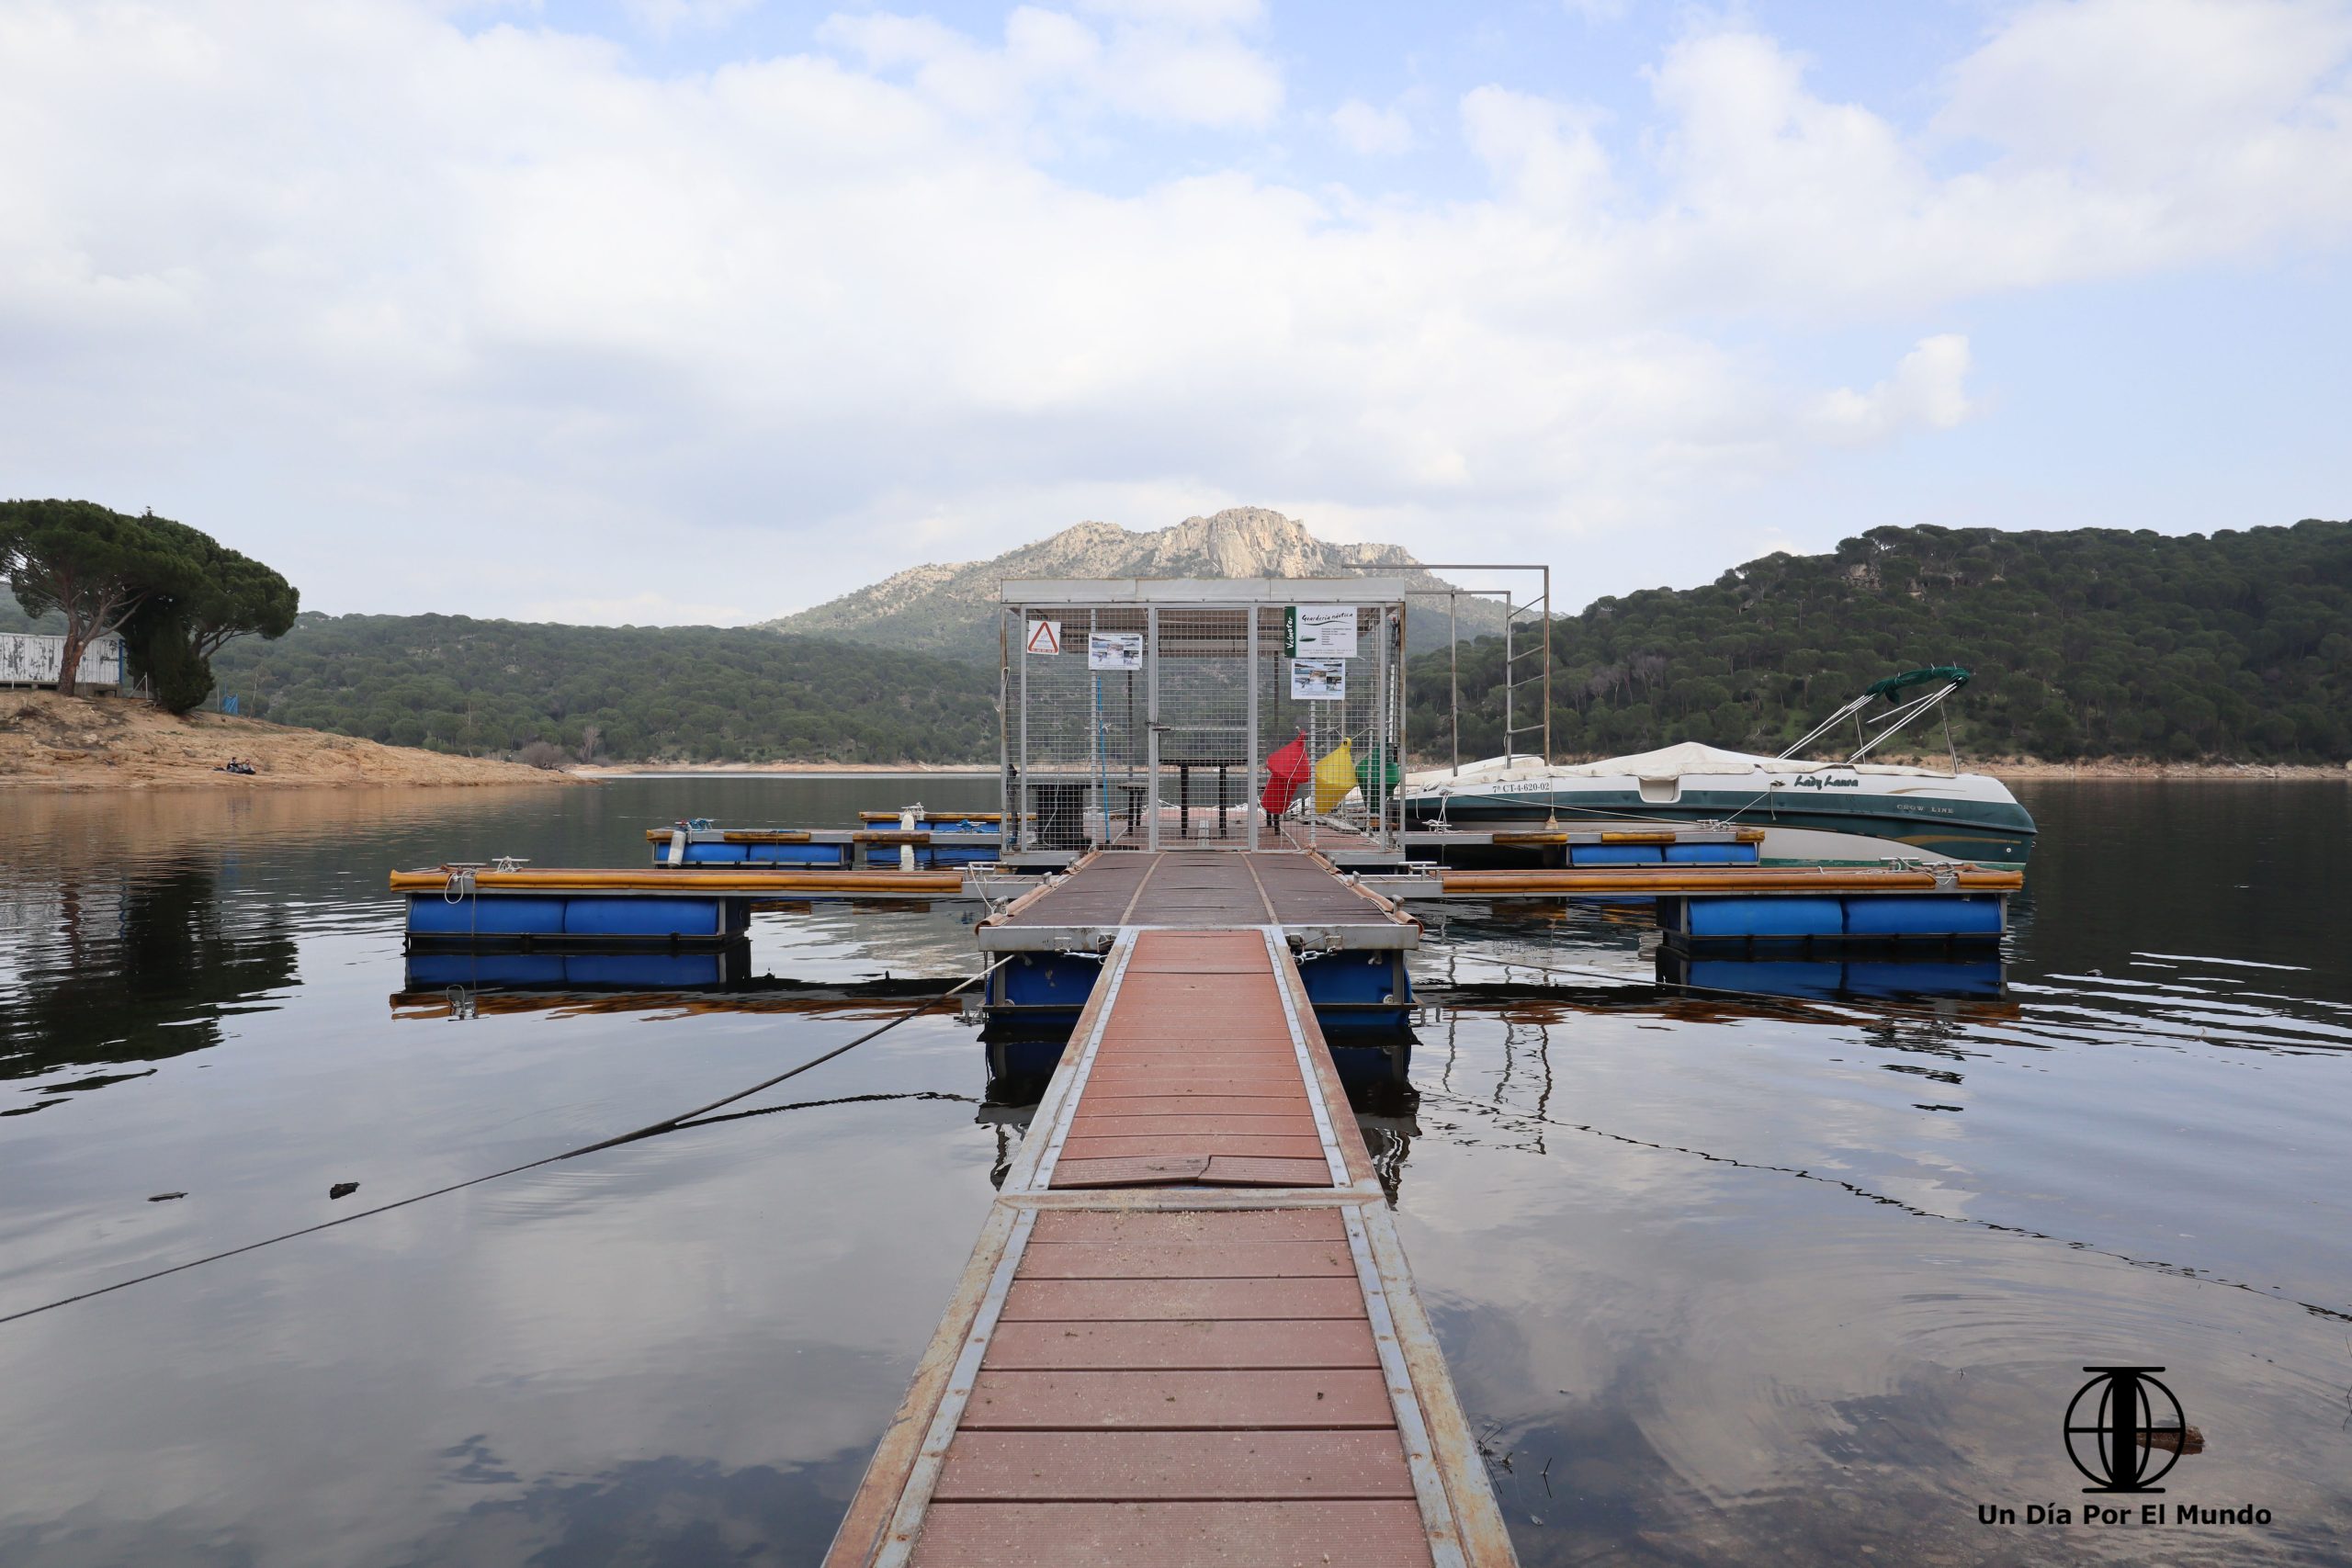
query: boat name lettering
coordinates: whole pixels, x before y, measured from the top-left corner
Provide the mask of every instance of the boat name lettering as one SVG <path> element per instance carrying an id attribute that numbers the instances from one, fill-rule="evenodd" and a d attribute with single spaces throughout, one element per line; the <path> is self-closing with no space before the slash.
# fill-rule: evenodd
<path id="1" fill-rule="evenodd" d="M 1795 783 L 1799 787 L 1815 789 L 1830 788 L 1859 788 L 1860 781 L 1858 776 L 1827 776 L 1806 774 L 1796 778 Z"/>

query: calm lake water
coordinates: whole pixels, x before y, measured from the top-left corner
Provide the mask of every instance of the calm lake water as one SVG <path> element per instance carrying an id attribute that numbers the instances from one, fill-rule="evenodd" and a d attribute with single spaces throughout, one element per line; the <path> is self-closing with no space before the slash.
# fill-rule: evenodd
<path id="1" fill-rule="evenodd" d="M 1460 906 L 1430 916 L 1409 1111 L 1372 1122 L 1416 1270 L 1526 1563 L 2352 1562 L 2352 788 L 2318 784 L 2070 784 L 2023 791 L 2044 829 L 2002 973 L 1738 968 L 1662 987 L 1646 916 L 1629 908 Z M 920 1020 L 750 1104 L 759 1114 L 568 1161 L 0 1327 L 0 1565 L 802 1564 L 817 1561 L 964 1263 L 1019 1117 L 992 1106 L 977 1030 L 945 1013 Z M 634 864 L 645 829 L 693 813 L 736 823 L 848 824 L 859 807 L 992 805 L 990 781 L 629 780 L 572 790 L 0 799 L 0 1314 L 541 1156 L 716 1098 L 870 1028 L 889 1004 L 775 987 L 715 997 L 534 995 L 409 984 L 387 868 L 516 853 L 544 864 Z M 2083 1505 L 2060 1428 L 2086 1365 L 2158 1365 L 2207 1444 L 2167 1478 L 2166 1503 L 2268 1508 L 2269 1526 L 2053 1528 L 1979 1524 L 1978 1506 Z M 961 978 L 976 967 L 966 908 L 816 907 L 754 917 L 752 971 L 808 983 Z"/>

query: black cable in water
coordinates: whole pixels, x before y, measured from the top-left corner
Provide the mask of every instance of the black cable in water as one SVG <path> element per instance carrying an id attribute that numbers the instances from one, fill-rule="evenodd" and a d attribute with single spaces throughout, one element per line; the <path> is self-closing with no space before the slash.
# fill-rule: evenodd
<path id="1" fill-rule="evenodd" d="M 843 1044 L 742 1090 L 695 1109 L 621 1134 L 330 1220 L 0 1316 L 0 1324 L 6 1324 L 212 1263 L 520 1173 L 682 1128 L 716 1110 L 754 1095 L 831 1060 L 922 1014 L 984 979 L 1012 959 L 1010 953 L 965 980 Z"/>
<path id="2" fill-rule="evenodd" d="M 1917 1217 L 2018 1237 L 2057 1243 L 2075 1251 L 2110 1258 L 2135 1268 L 2235 1290 L 2299 1306 L 2313 1315 L 2352 1324 L 2352 1312 L 2302 1301 L 2286 1294 L 2282 1287 L 2266 1287 L 2223 1276 L 2198 1267 L 2130 1254 L 2029 1227 L 1974 1216 L 1942 1213 L 1811 1168 L 1749 1161 L 1690 1146 L 1663 1144 L 1588 1123 L 1568 1123 L 1505 1102 L 1492 1103 L 1439 1089 L 1421 1089 L 1421 1098 L 1457 1106 L 1466 1112 L 1499 1119 L 1513 1119 L 1580 1133 L 1604 1140 L 1661 1153 L 1679 1153 L 1710 1163 L 1758 1173 L 1772 1173 L 1842 1190 L 1854 1197 Z"/>

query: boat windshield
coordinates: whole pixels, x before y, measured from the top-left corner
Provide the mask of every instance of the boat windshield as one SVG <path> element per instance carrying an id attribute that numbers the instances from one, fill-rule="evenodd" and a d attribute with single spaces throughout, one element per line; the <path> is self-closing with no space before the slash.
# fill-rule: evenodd
<path id="1" fill-rule="evenodd" d="M 1858 746 L 1844 761 L 1847 765 L 1856 764 L 1894 735 L 1938 708 L 1973 678 L 1973 671 L 1956 665 L 1909 670 L 1871 683 L 1863 693 L 1838 709 L 1778 756 L 1781 761 L 1798 756 L 1822 736 L 1850 716 L 1855 724 Z M 1961 772 L 1947 717 L 1945 737 L 1953 773 Z M 1863 712 L 1883 696 L 1893 706 L 1866 719 Z M 1896 694 L 1925 687 L 1921 695 L 1898 701 Z"/>

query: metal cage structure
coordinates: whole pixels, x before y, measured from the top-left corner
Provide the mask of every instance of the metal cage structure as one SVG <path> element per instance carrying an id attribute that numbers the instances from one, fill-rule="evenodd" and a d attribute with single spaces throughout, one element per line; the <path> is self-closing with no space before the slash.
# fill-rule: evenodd
<path id="1" fill-rule="evenodd" d="M 1511 575 L 1519 586 L 1468 588 L 1450 585 L 1408 589 L 1408 598 L 1443 602 L 1449 676 L 1447 739 L 1449 770 L 1458 775 L 1462 763 L 1460 741 L 1459 609 L 1462 599 L 1495 601 L 1502 615 L 1502 720 L 1506 753 L 1538 758 L 1548 767 L 1552 760 L 1552 568 L 1543 563 L 1416 562 L 1417 570 L 1432 573 L 1451 571 Z"/>
<path id="2" fill-rule="evenodd" d="M 1276 848 L 1340 840 L 1394 846 L 1404 764 L 1406 583 L 1396 578 L 1010 580 L 1001 585 L 1001 774 L 1006 850 Z"/>

